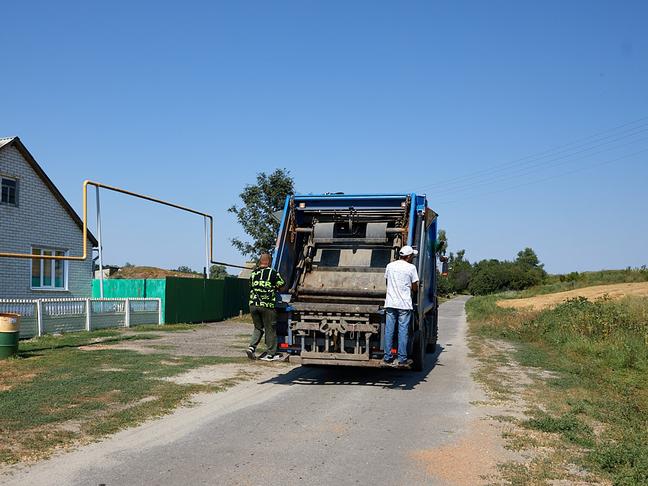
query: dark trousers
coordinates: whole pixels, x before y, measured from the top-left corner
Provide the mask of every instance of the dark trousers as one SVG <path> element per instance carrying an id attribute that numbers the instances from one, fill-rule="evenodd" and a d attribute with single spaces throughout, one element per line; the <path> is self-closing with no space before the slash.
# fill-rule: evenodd
<path id="1" fill-rule="evenodd" d="M 256 348 L 265 333 L 265 341 L 268 355 L 274 355 L 277 351 L 277 341 L 276 328 L 277 314 L 275 308 L 269 308 L 253 306 L 250 306 L 250 312 L 254 325 L 254 329 L 250 343 L 250 346 Z"/>

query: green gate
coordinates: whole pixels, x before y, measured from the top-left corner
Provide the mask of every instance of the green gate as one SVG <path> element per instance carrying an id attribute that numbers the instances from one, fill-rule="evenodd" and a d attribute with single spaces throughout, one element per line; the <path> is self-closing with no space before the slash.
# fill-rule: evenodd
<path id="1" fill-rule="evenodd" d="M 162 302 L 162 322 L 167 323 L 203 322 L 220 321 L 249 311 L 248 303 L 249 283 L 247 279 L 230 278 L 222 279 L 207 279 L 172 277 L 161 279 L 104 279 L 104 298 L 160 298 Z M 93 282 L 93 298 L 98 298 L 100 293 L 100 281 L 96 278 Z"/>

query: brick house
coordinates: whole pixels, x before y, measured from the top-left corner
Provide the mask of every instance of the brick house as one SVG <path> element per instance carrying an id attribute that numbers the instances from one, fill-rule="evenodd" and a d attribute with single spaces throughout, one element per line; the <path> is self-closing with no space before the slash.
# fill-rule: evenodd
<path id="1" fill-rule="evenodd" d="M 0 252 L 44 254 L 49 255 L 82 255 L 82 220 L 55 186 L 18 137 L 0 138 Z M 0 257 L 0 298 L 24 299 L 47 298 L 90 297 L 93 265 L 91 248 L 98 246 L 95 237 L 88 232 L 88 258 L 84 261 L 74 261 L 36 260 Z"/>

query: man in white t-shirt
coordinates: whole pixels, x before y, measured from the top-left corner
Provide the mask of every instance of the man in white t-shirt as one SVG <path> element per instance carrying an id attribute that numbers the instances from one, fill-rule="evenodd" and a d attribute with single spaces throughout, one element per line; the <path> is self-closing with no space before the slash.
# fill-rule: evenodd
<path id="1" fill-rule="evenodd" d="M 407 351 L 409 324 L 412 317 L 413 308 L 412 301 L 412 293 L 417 291 L 419 278 L 416 267 L 412 263 L 413 257 L 419 253 L 410 246 L 403 246 L 400 251 L 400 259 L 388 264 L 385 273 L 387 284 L 386 298 L 384 307 L 386 316 L 384 350 L 385 352 L 383 360 L 385 365 L 394 366 L 394 359 L 391 353 L 393 342 L 393 335 L 397 324 L 398 326 L 398 342 L 397 365 L 404 367 L 411 365 L 412 360 L 407 358 Z"/>

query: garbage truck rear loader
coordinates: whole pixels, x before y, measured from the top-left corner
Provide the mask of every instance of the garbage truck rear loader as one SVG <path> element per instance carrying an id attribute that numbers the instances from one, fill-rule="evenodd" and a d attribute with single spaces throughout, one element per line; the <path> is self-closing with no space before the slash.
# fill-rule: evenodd
<path id="1" fill-rule="evenodd" d="M 288 325 L 279 347 L 290 355 L 290 362 L 301 364 L 316 364 L 354 366 L 379 366 L 382 360 L 385 323 L 384 302 L 386 292 L 385 269 L 388 263 L 398 258 L 399 249 L 406 244 L 420 251 L 413 262 L 417 267 L 420 281 L 417 294 L 413 296 L 414 310 L 409 332 L 409 355 L 414 361 L 414 369 L 423 370 L 426 352 L 435 351 L 438 332 L 438 305 L 436 293 L 437 263 L 437 214 L 428 207 L 426 195 L 413 194 L 355 195 L 335 194 L 291 196 L 287 198 L 281 222 L 273 264 L 287 282 L 280 295 Z"/>

